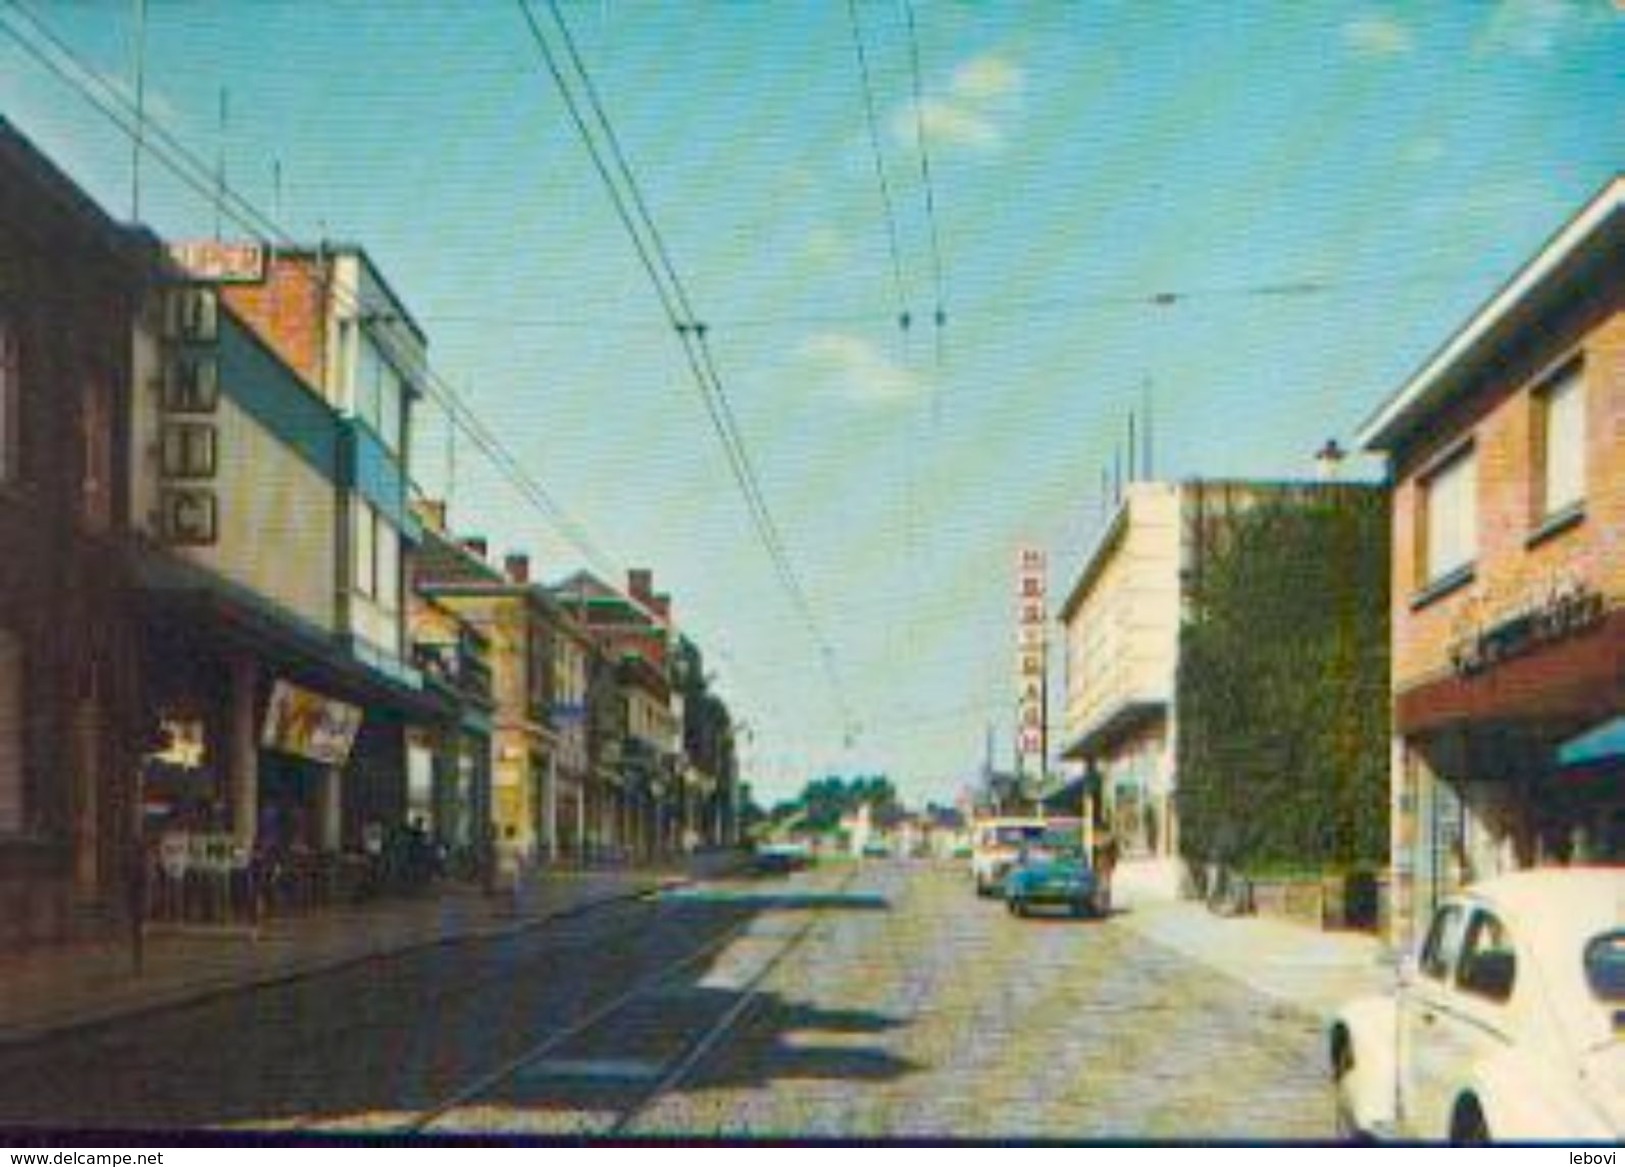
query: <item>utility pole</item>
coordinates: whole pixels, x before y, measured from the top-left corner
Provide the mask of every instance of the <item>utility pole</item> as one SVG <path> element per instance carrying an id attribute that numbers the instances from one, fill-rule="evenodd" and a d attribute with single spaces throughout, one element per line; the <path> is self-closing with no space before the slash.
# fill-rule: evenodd
<path id="1" fill-rule="evenodd" d="M 135 125 L 132 137 L 131 208 L 131 221 L 139 223 L 141 211 L 141 166 L 144 147 L 145 119 L 145 67 L 147 0 L 135 0 L 134 66 L 135 114 Z"/>

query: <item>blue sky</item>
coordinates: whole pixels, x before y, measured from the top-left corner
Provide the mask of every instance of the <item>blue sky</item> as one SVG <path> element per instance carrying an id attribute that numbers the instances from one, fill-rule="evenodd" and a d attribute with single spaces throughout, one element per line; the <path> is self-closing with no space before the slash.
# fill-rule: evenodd
<path id="1" fill-rule="evenodd" d="M 1327 436 L 1343 438 L 1623 162 L 1625 146 L 1625 14 L 1603 0 L 1411 4 L 979 3 L 913 0 L 922 100 L 916 109 L 906 8 L 892 0 L 858 0 L 882 159 L 895 212 L 901 305 L 846 4 L 566 1 L 563 10 L 702 320 L 767 502 L 832 652 L 843 694 L 835 697 L 807 628 L 755 536 L 680 350 L 514 3 L 148 2 L 147 112 L 294 237 L 362 242 L 428 330 L 433 364 L 602 550 L 612 567 L 651 566 L 737 715 L 752 727 L 747 775 L 772 799 L 824 770 L 889 772 L 911 798 L 949 798 L 978 771 L 988 724 L 1007 758 L 1014 707 L 1014 553 L 1026 542 L 1050 551 L 1052 592 L 1064 593 L 1101 520 L 1100 473 L 1149 393 L 1159 475 L 1303 476 Z M 1 9 L 0 110 L 115 214 L 131 214 L 130 139 L 33 57 L 47 29 L 122 96 L 133 90 L 134 2 L 23 2 Z M 450 493 L 453 525 L 534 553 L 546 578 L 565 576 L 584 556 L 446 426 L 431 405 L 419 422 L 416 474 L 430 493 Z M 214 233 L 215 208 L 149 157 L 142 166 L 141 218 L 175 238 Z M 948 324 L 940 330 L 917 130 L 924 122 Z"/>

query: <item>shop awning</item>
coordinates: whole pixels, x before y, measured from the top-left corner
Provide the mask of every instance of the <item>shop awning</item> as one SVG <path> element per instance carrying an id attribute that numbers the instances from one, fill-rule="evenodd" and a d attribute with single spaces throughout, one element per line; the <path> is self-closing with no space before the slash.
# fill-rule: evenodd
<path id="1" fill-rule="evenodd" d="M 1605 722 L 1561 744 L 1558 749 L 1558 761 L 1560 766 L 1566 768 L 1592 765 L 1608 761 L 1625 759 L 1625 715 Z"/>
<path id="2" fill-rule="evenodd" d="M 1122 741 L 1145 728 L 1167 718 L 1169 705 L 1164 701 L 1152 699 L 1129 699 L 1120 702 L 1106 713 L 1098 717 L 1075 738 L 1064 745 L 1060 756 L 1073 760 L 1083 760 L 1109 753 Z"/>
<path id="3" fill-rule="evenodd" d="M 167 644 L 194 651 L 213 645 L 246 649 L 293 680 L 335 698 L 363 705 L 371 714 L 387 710 L 407 720 L 449 720 L 455 716 L 452 704 L 442 695 L 409 682 L 405 677 L 390 674 L 357 657 L 341 639 L 237 585 L 193 565 L 149 555 L 137 563 L 137 579 L 142 591 L 143 615 L 150 632 Z"/>

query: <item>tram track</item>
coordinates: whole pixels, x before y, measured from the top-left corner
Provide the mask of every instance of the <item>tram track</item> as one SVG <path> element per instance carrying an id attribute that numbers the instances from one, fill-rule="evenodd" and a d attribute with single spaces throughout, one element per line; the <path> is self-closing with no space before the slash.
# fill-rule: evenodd
<path id="1" fill-rule="evenodd" d="M 693 965 L 725 951 L 750 934 L 755 920 L 749 917 L 726 929 L 723 933 L 665 963 L 595 1007 L 570 1026 L 550 1033 L 528 1048 L 423 1109 L 391 1132 L 404 1135 L 429 1133 L 435 1125 L 461 1109 L 475 1105 L 565 1047 L 624 1015 L 632 1006 L 649 1001 L 674 983 Z M 691 1077 L 721 1045 L 758 1002 L 771 975 L 811 938 L 833 904 L 822 904 L 811 909 L 809 915 L 743 983 L 729 1008 L 682 1048 L 682 1052 L 666 1062 L 653 1086 L 621 1108 L 613 1121 L 597 1135 L 607 1137 L 629 1134 L 639 1119 Z M 858 877 L 858 869 L 847 872 L 833 890 L 834 897 L 844 893 Z M 767 939 L 759 931 L 750 938 Z"/>

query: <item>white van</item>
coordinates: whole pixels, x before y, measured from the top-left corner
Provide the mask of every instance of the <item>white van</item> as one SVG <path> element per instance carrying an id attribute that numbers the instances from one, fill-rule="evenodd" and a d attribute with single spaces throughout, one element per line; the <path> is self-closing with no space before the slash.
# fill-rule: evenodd
<path id="1" fill-rule="evenodd" d="M 978 820 L 973 827 L 971 871 L 977 894 L 983 896 L 1000 894 L 1006 873 L 1015 865 L 1024 849 L 1041 841 L 1046 833 L 1046 820 L 1035 817 L 1003 817 Z"/>

